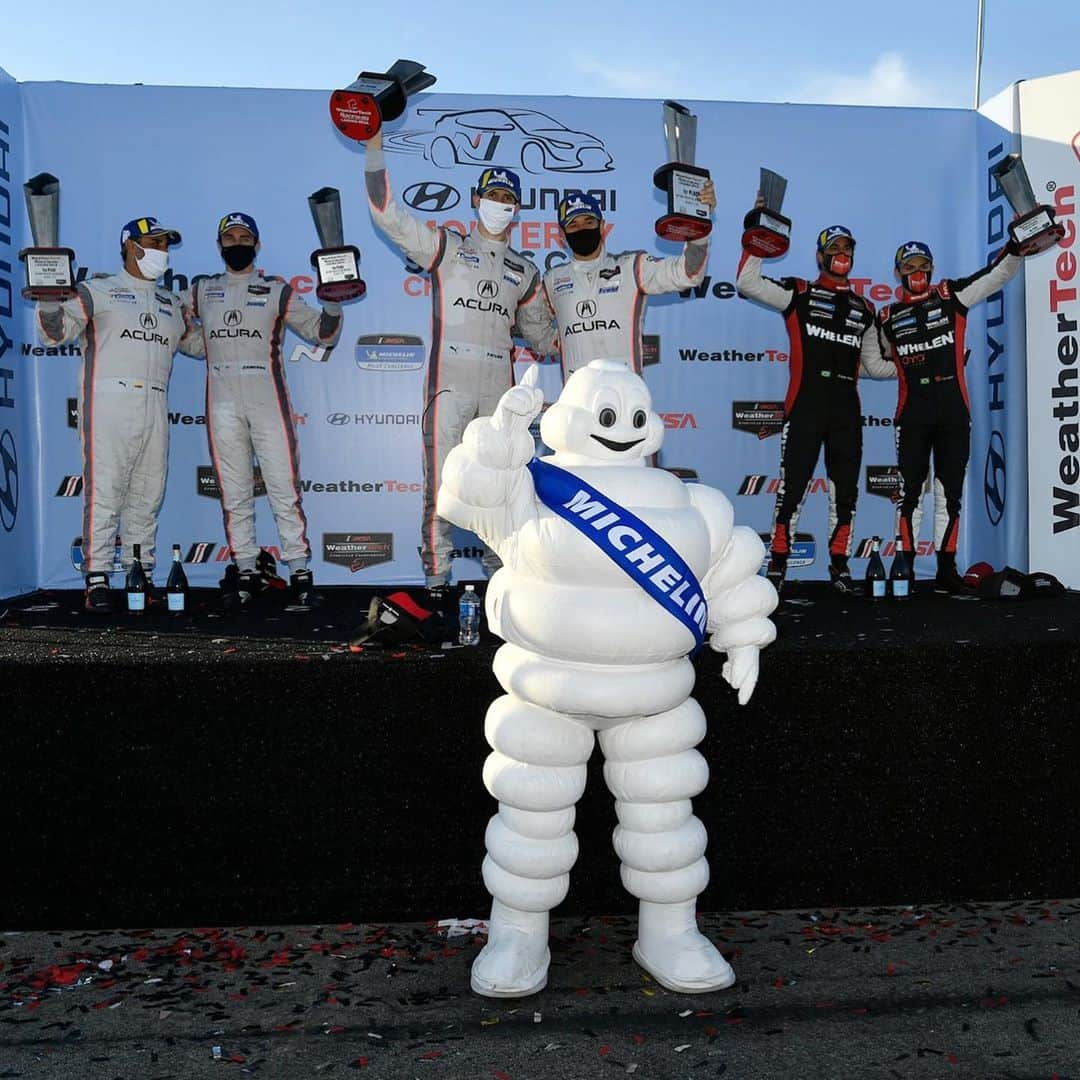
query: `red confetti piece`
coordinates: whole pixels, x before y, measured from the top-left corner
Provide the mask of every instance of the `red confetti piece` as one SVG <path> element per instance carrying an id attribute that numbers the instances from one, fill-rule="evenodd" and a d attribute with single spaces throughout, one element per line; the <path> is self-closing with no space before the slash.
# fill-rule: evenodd
<path id="1" fill-rule="evenodd" d="M 958 1064 L 958 1056 L 954 1053 L 949 1053 L 946 1058 L 946 1059 L 950 1064 L 954 1065 Z"/>
<path id="2" fill-rule="evenodd" d="M 511 1080 L 509 1074 L 501 1070 L 493 1070 L 492 1075 L 495 1080 Z"/>
<path id="3" fill-rule="evenodd" d="M 421 1060 L 435 1060 L 443 1056 L 443 1051 L 439 1050 L 431 1050 L 421 1056 Z"/>
<path id="4" fill-rule="evenodd" d="M 354 1063 L 354 1065 L 360 1068 L 366 1067 L 369 1063 L 368 1057 L 363 1056 L 359 1056 Z"/>
<path id="5" fill-rule="evenodd" d="M 611 1047 L 607 1045 L 602 1045 L 599 1049 L 598 1054 L 602 1057 L 606 1057 L 611 1051 Z"/>
<path id="6" fill-rule="evenodd" d="M 633 1034 L 632 1037 L 633 1040 L 636 1045 L 643 1045 L 646 1041 L 645 1037 L 640 1034 Z"/>

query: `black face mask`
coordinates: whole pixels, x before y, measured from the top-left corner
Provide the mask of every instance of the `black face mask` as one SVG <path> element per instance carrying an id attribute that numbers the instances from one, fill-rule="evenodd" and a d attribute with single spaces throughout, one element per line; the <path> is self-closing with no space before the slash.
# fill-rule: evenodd
<path id="1" fill-rule="evenodd" d="M 567 243 L 574 254 L 581 256 L 590 256 L 599 248 L 601 241 L 601 227 L 591 229 L 584 229 L 565 233 Z"/>
<path id="2" fill-rule="evenodd" d="M 255 245 L 232 245 L 221 249 L 222 258 L 229 269 L 235 272 L 245 271 L 254 262 L 256 251 Z"/>

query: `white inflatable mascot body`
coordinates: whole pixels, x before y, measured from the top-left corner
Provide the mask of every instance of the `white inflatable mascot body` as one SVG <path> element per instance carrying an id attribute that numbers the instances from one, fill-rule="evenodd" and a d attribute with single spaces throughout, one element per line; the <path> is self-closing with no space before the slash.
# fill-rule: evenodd
<path id="1" fill-rule="evenodd" d="M 733 525 L 733 509 L 724 494 L 645 464 L 662 443 L 664 429 L 644 382 L 619 361 L 596 360 L 574 373 L 541 422 L 542 440 L 556 452 L 541 460 L 587 486 L 553 512 L 536 494 L 530 424 L 543 405 L 534 370 L 503 396 L 493 416 L 474 420 L 447 459 L 437 505 L 440 516 L 473 531 L 496 551 L 504 564 L 487 587 L 486 610 L 491 630 L 504 639 L 493 666 L 504 693 L 488 709 L 484 731 L 493 750 L 484 766 L 484 782 L 500 805 L 486 832 L 485 885 L 493 897 L 488 942 L 472 966 L 472 989 L 489 997 L 518 997 L 540 991 L 547 982 L 549 911 L 565 898 L 578 849 L 574 830 L 575 806 L 586 783 L 586 765 L 598 732 L 619 823 L 613 835 L 624 887 L 640 901 L 635 959 L 664 986 L 675 991 L 700 992 L 729 987 L 736 977 L 719 952 L 696 928 L 696 899 L 709 881 L 705 829 L 689 801 L 707 785 L 708 765 L 695 748 L 706 732 L 706 716 L 690 695 L 696 675 L 688 655 L 697 642 L 692 626 L 667 610 L 583 532 L 597 531 L 697 619 L 714 650 L 728 653 L 723 673 L 745 705 L 757 683 L 759 650 L 776 638 L 769 614 L 778 602 L 773 587 L 758 573 L 765 550 L 756 532 Z M 642 540 L 642 522 L 678 553 L 667 562 Z M 688 580 L 677 584 L 679 555 Z M 698 582 L 708 607 L 698 603 Z"/>

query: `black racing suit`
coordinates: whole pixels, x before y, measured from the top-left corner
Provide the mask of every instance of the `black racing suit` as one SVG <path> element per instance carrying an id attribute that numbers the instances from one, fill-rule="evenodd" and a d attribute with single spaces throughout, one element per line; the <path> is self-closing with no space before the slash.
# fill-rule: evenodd
<path id="1" fill-rule="evenodd" d="M 901 498 L 897 526 L 904 550 L 911 555 L 916 550 L 916 537 L 912 522 L 933 457 L 935 476 L 943 487 L 947 514 L 934 539 L 939 554 L 955 560 L 963 484 L 969 452 L 970 410 L 965 377 L 965 334 L 968 309 L 1001 289 L 1019 270 L 1023 258 L 1003 252 L 996 260 L 969 277 L 957 280 L 943 280 L 918 297 L 905 294 L 900 302 L 883 308 L 877 318 L 882 350 L 895 364 L 899 383 L 896 417 L 898 466 L 901 477 Z"/>
<path id="2" fill-rule="evenodd" d="M 881 357 L 874 325 L 873 304 L 837 280 L 823 275 L 813 282 L 789 277 L 777 281 L 761 276 L 761 259 L 744 252 L 737 278 L 738 293 L 783 313 L 789 336 L 789 384 L 784 407 L 785 422 L 782 430 L 780 480 L 775 508 L 771 547 L 772 557 L 787 557 L 803 500 L 823 445 L 829 486 L 829 552 L 835 563 L 845 561 L 850 551 L 862 450 L 862 417 L 856 382 L 861 372 L 875 378 L 893 377 L 893 366 Z"/>

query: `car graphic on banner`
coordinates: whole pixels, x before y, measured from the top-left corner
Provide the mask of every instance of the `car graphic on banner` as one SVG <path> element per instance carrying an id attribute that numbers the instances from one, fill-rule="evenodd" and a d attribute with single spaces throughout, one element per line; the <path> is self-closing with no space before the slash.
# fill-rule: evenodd
<path id="1" fill-rule="evenodd" d="M 384 134 L 385 150 L 422 155 L 438 168 L 451 168 L 457 165 L 500 166 L 523 170 L 528 173 L 565 172 L 600 173 L 613 169 L 613 160 L 600 139 L 588 133 L 572 130 L 546 114 L 535 110 L 494 108 L 463 110 L 423 108 L 416 110 L 417 116 L 434 115 L 430 131 L 413 130 Z"/>

